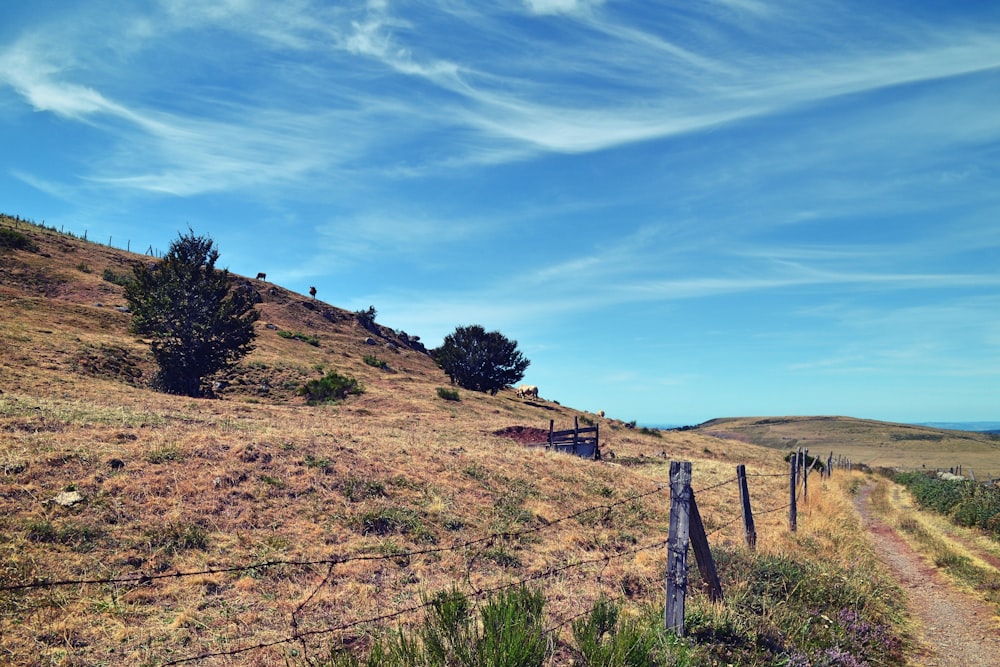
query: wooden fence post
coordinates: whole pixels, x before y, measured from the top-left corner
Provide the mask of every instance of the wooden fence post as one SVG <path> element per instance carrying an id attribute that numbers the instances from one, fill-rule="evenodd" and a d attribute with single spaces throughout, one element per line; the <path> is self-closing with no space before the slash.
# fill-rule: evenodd
<path id="1" fill-rule="evenodd" d="M 690 535 L 691 543 L 699 570 L 704 581 L 709 585 L 709 597 L 712 602 L 719 602 L 723 600 L 723 594 L 717 571 L 707 538 L 703 523 L 697 506 L 696 497 L 692 491 L 691 500 Z"/>
<path id="2" fill-rule="evenodd" d="M 578 416 L 574 416 L 574 423 L 573 446 L 573 454 L 578 456 L 579 430 L 579 420 Z"/>
<path id="3" fill-rule="evenodd" d="M 751 551 L 755 550 L 756 540 L 757 539 L 750 501 L 746 476 L 745 465 L 741 464 L 737 466 L 737 476 L 741 506 L 741 510 L 744 528 L 745 540 L 748 547 Z"/>
<path id="4" fill-rule="evenodd" d="M 828 458 L 827 462 L 826 477 L 829 479 L 832 473 L 833 455 L 832 450 Z"/>
<path id="5" fill-rule="evenodd" d="M 797 529 L 796 489 L 797 485 L 798 456 L 793 453 L 790 462 L 790 498 L 789 521 L 789 530 L 794 533 Z"/>
<path id="6" fill-rule="evenodd" d="M 809 459 L 808 453 L 809 449 L 804 449 L 803 454 L 802 481 L 803 481 L 803 498 L 804 502 L 808 502 L 808 483 L 809 467 L 808 463 Z"/>
<path id="7" fill-rule="evenodd" d="M 691 462 L 670 461 L 670 479 L 671 499 L 666 582 L 665 628 L 671 630 L 679 637 L 684 635 L 684 617 L 687 580 L 687 554 L 689 543 L 691 496 Z"/>

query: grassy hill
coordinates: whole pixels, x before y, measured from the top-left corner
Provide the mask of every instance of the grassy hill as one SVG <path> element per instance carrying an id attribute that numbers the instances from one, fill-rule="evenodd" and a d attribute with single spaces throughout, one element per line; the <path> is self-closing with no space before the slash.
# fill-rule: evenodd
<path id="1" fill-rule="evenodd" d="M 967 475 L 971 471 L 981 480 L 1000 477 L 1000 437 L 990 433 L 948 430 L 929 427 L 841 417 L 825 416 L 821 417 L 724 418 L 712 420 L 698 426 L 692 432 L 788 451 L 800 447 L 810 449 L 810 454 L 825 459 L 830 452 L 873 467 L 901 468 L 906 470 L 963 468 Z"/>
<path id="2" fill-rule="evenodd" d="M 692 460 L 698 501 L 730 597 L 724 605 L 709 604 L 698 584 L 692 587 L 692 640 L 666 640 L 662 648 L 678 664 L 764 664 L 822 648 L 849 631 L 835 622 L 793 633 L 799 613 L 845 602 L 898 630 L 902 616 L 858 526 L 844 482 L 823 483 L 800 515 L 800 533 L 790 534 L 781 508 L 788 494 L 780 450 L 759 446 L 819 441 L 823 427 L 748 435 L 728 420 L 683 433 L 638 429 L 558 404 L 553 396 L 524 400 L 508 390 L 492 396 L 459 390 L 459 401 L 445 400 L 436 391 L 449 383 L 413 335 L 378 324 L 366 328 L 355 314 L 260 281 L 246 279 L 261 295 L 255 348 L 212 400 L 158 394 L 146 386 L 155 368 L 147 344 L 131 335 L 118 278 L 151 259 L 6 217 L 0 217 L 0 614 L 0 662 L 28 665 L 161 664 L 193 657 L 195 664 L 319 665 L 334 646 L 362 653 L 384 628 L 415 622 L 420 614 L 402 612 L 435 592 L 455 587 L 479 601 L 480 593 L 523 581 L 544 590 L 548 625 L 557 637 L 554 664 L 572 662 L 568 627 L 602 594 L 618 602 L 630 618 L 656 619 L 661 614 L 669 495 L 665 488 L 669 460 Z M 575 419 L 599 425 L 604 463 L 527 447 L 516 436 L 539 429 L 571 427 Z M 337 405 L 307 406 L 296 389 L 329 369 L 359 379 L 365 391 Z M 751 557 L 744 548 L 732 480 L 736 463 L 751 471 L 761 557 Z"/>

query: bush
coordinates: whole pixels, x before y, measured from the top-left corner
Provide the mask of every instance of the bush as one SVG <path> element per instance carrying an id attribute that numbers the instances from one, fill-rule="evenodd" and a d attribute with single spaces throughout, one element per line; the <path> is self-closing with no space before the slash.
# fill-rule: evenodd
<path id="1" fill-rule="evenodd" d="M 363 362 L 370 366 L 384 370 L 388 369 L 388 363 L 384 360 L 379 360 L 376 355 L 365 355 L 363 358 Z"/>
<path id="2" fill-rule="evenodd" d="M 138 263 L 133 268 L 134 278 L 125 288 L 125 297 L 133 315 L 132 332 L 152 337 L 151 348 L 159 369 L 155 384 L 163 392 L 191 396 L 202 396 L 202 378 L 230 368 L 253 349 L 254 323 L 258 317 L 249 291 L 244 289 L 231 290 L 228 271 L 214 269 L 219 253 L 210 238 L 196 236 L 190 230 L 172 243 L 163 260 L 153 265 Z"/>
<path id="3" fill-rule="evenodd" d="M 437 396 L 445 400 L 452 401 L 461 401 L 458 390 L 441 387 L 437 387 Z"/>
<path id="4" fill-rule="evenodd" d="M 530 362 L 517 349 L 516 341 L 508 339 L 498 332 L 486 332 L 482 326 L 473 325 L 464 327 L 457 327 L 454 332 L 446 337 L 442 346 L 432 351 L 432 357 L 451 379 L 452 383 L 473 391 L 487 392 L 494 395 L 501 389 L 521 380 Z"/>
<path id="5" fill-rule="evenodd" d="M 299 394 L 305 396 L 308 405 L 316 405 L 334 402 L 345 399 L 352 394 L 357 395 L 362 393 L 363 389 L 356 379 L 340 375 L 334 371 L 330 371 L 321 379 L 309 381 L 299 389 Z"/>
<path id="6" fill-rule="evenodd" d="M 31 252 L 38 252 L 38 246 L 27 236 L 15 230 L 4 227 L 0 227 L 0 248 L 6 248 L 16 250 L 25 250 Z"/>
<path id="7" fill-rule="evenodd" d="M 375 322 L 377 311 L 374 306 L 370 306 L 367 310 L 360 310 L 355 312 L 355 315 L 359 323 L 367 330 L 377 333 Z"/>
<path id="8" fill-rule="evenodd" d="M 132 281 L 132 276 L 126 273 L 119 274 L 111 268 L 107 266 L 102 273 L 103 280 L 122 286 L 128 286 Z"/>

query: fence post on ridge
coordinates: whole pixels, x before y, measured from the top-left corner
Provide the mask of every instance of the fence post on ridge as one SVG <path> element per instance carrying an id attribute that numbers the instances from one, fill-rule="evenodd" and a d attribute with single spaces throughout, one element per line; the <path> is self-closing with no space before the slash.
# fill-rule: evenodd
<path id="1" fill-rule="evenodd" d="M 746 544 L 751 551 L 755 550 L 757 536 L 753 519 L 746 476 L 746 471 L 744 463 L 737 466 L 737 476 L 745 538 Z"/>
<path id="2" fill-rule="evenodd" d="M 690 541 L 691 473 L 691 462 L 670 461 L 670 481 L 671 499 L 666 581 L 665 626 L 667 630 L 673 630 L 677 636 L 684 636 L 684 617 L 687 582 L 687 553 Z"/>

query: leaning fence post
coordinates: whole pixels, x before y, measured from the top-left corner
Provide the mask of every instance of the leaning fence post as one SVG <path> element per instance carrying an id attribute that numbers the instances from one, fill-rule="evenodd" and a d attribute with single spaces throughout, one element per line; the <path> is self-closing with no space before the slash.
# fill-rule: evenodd
<path id="1" fill-rule="evenodd" d="M 796 491 L 797 482 L 798 456 L 794 453 L 792 454 L 790 468 L 790 498 L 789 521 L 789 530 L 796 533 L 797 527 Z"/>
<path id="2" fill-rule="evenodd" d="M 802 470 L 803 492 L 803 498 L 804 502 L 808 502 L 808 483 L 809 467 L 808 463 L 809 459 L 808 453 L 809 449 L 804 449 L 802 458 L 803 462 Z"/>
<path id="3" fill-rule="evenodd" d="M 704 581 L 709 585 L 709 597 L 712 602 L 719 602 L 723 600 L 723 594 L 717 571 L 697 504 L 695 495 L 692 491 L 690 499 L 691 509 L 689 530 L 692 548 L 695 555 L 698 567 Z"/>
<path id="4" fill-rule="evenodd" d="M 684 617 L 687 580 L 687 565 L 686 561 L 689 542 L 691 495 L 691 463 L 672 461 L 670 465 L 670 481 L 671 499 L 666 581 L 665 627 L 681 637 L 684 633 Z"/>
<path id="5" fill-rule="evenodd" d="M 745 538 L 746 544 L 751 551 L 755 550 L 756 540 L 757 539 L 750 501 L 746 476 L 745 465 L 741 464 L 737 466 L 737 476 Z"/>

